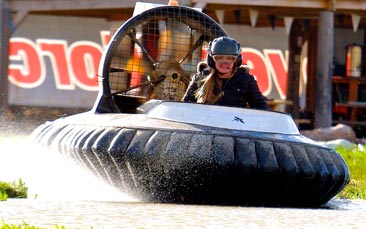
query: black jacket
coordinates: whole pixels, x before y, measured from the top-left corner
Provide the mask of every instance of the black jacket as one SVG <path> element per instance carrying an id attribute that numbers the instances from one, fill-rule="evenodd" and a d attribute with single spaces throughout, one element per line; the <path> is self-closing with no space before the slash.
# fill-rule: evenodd
<path id="1" fill-rule="evenodd" d="M 223 97 L 217 103 L 217 105 L 233 106 L 238 107 L 248 107 L 252 108 L 265 110 L 269 110 L 269 107 L 266 102 L 264 97 L 260 91 L 258 87 L 257 83 L 253 76 L 249 74 L 247 68 L 239 67 L 236 73 L 229 80 L 225 82 L 222 89 L 215 88 L 213 93 L 217 95 L 222 90 L 224 93 Z M 190 102 L 197 102 L 195 97 L 195 93 L 198 89 L 203 83 L 202 81 L 210 72 L 206 64 L 202 63 L 198 67 L 198 72 L 194 74 L 192 79 L 189 85 L 183 98 L 183 101 Z"/>

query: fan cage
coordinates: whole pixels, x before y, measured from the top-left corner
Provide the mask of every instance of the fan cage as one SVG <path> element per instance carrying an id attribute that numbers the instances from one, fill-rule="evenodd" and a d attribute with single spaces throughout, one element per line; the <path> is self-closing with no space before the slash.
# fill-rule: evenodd
<path id="1" fill-rule="evenodd" d="M 103 90 L 96 111 L 101 112 L 119 112 L 136 113 L 136 107 L 151 99 L 181 101 L 193 74 L 197 71 L 197 64 L 206 59 L 208 43 L 215 38 L 228 35 L 224 29 L 214 20 L 207 15 L 193 8 L 182 6 L 161 6 L 146 11 L 131 18 L 124 23 L 114 32 L 101 61 L 101 75 Z"/>
<path id="2" fill-rule="evenodd" d="M 135 97 L 141 98 L 145 101 L 151 99 L 174 100 L 181 100 L 192 76 L 197 70 L 197 65 L 206 58 L 208 42 L 216 37 L 222 36 L 226 34 L 222 27 L 207 15 L 192 8 L 180 6 L 164 6 L 151 9 L 133 17 L 124 23 L 114 34 L 107 52 L 104 68 L 108 70 L 103 72 L 108 75 L 102 78 L 106 81 L 104 85 L 104 91 L 112 95 Z"/>

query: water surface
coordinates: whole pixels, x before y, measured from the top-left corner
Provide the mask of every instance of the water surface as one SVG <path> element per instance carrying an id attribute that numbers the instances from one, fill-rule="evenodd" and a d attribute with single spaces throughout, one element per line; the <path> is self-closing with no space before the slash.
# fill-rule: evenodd
<path id="1" fill-rule="evenodd" d="M 26 136 L 4 138 L 0 143 L 0 181 L 11 181 L 21 178 L 29 188 L 29 199 L 10 199 L 6 201 L 0 202 L 0 219 L 8 223 L 20 224 L 25 222 L 31 225 L 50 227 L 57 224 L 66 226 L 70 228 L 204 228 L 366 228 L 366 200 L 348 200 L 332 199 L 325 207 L 314 209 L 223 206 L 189 205 L 142 203 L 107 185 L 69 161 L 52 152 L 47 152 L 28 143 Z"/>

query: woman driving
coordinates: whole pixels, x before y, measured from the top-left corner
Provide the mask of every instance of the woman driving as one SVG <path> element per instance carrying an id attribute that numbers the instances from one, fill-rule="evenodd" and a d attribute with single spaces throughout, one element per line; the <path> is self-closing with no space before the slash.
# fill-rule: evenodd
<path id="1" fill-rule="evenodd" d="M 264 97 L 259 89 L 256 81 L 253 76 L 249 74 L 248 68 L 241 66 L 242 60 L 240 44 L 232 38 L 226 36 L 216 38 L 209 43 L 208 54 L 205 62 L 198 63 L 197 72 L 194 74 L 190 83 L 182 100 L 188 102 L 193 102 L 240 107 L 248 107 L 258 109 L 269 110 L 269 107 L 266 102 Z"/>

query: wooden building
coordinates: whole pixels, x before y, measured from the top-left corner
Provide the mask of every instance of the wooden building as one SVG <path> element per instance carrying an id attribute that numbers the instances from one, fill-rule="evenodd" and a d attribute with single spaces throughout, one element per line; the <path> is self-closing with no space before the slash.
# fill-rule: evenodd
<path id="1" fill-rule="evenodd" d="M 361 0 L 239 0 L 226 1 L 222 0 L 185 0 L 179 2 L 180 4 L 202 8 L 204 12 L 219 22 L 225 24 L 243 24 L 255 27 L 289 27 L 289 55 L 287 100 L 292 101 L 293 105 L 288 107 L 287 112 L 291 113 L 295 118 L 301 118 L 299 106 L 299 82 L 300 68 L 299 57 L 304 40 L 308 42 L 308 80 L 305 112 L 312 114 L 312 127 L 327 127 L 341 122 L 355 126 L 366 126 L 365 115 L 366 106 L 365 97 L 360 96 L 359 89 L 365 88 L 365 63 L 362 64 L 361 75 L 356 77 L 347 77 L 346 74 L 333 78 L 334 28 L 351 28 L 355 31 L 365 29 L 366 23 L 366 2 Z M 10 35 L 29 14 L 55 15 L 104 18 L 113 21 L 124 21 L 131 17 L 133 12 L 136 1 L 126 0 L 108 0 L 104 1 L 92 0 L 0 0 L 0 19 L 1 29 L 0 36 L 1 40 L 0 47 L 1 59 L 0 63 L 1 69 L 0 86 L 1 92 L 0 103 L 2 108 L 6 108 L 7 104 L 6 89 L 7 91 L 8 42 Z M 346 100 L 335 102 L 333 89 L 334 85 L 349 85 L 347 92 Z M 148 3 L 166 4 L 168 0 L 149 0 Z M 342 119 L 334 120 L 339 110 Z M 366 50 L 362 47 L 362 55 L 364 56 Z"/>

